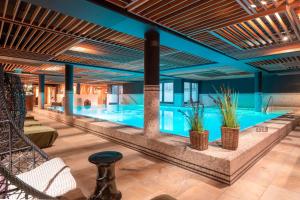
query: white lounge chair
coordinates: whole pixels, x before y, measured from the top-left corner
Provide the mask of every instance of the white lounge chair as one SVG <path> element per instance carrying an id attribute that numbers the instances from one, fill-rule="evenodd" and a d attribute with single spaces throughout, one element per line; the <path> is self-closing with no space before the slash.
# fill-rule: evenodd
<path id="1" fill-rule="evenodd" d="M 0 66 L 0 199 L 55 199 L 76 188 L 76 183 L 70 172 L 70 170 L 60 158 L 56 158 L 49 160 L 47 155 L 27 138 L 23 132 L 23 125 L 26 113 L 24 104 L 25 96 L 21 82 L 18 76 L 10 74 L 4 75 L 2 66 Z"/>

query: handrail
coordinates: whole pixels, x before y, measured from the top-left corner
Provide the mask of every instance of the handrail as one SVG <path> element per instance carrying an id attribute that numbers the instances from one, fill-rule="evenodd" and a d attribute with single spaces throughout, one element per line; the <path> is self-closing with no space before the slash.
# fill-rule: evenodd
<path id="1" fill-rule="evenodd" d="M 269 106 L 270 108 L 271 102 L 272 101 L 273 103 L 273 98 L 271 95 L 268 100 L 267 105 L 265 107 L 263 112 L 266 113 L 267 113 Z"/>

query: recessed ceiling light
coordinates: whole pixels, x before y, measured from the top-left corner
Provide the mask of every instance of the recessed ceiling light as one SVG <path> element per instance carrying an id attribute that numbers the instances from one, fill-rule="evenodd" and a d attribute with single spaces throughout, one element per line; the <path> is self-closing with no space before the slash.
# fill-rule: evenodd
<path id="1" fill-rule="evenodd" d="M 68 50 L 79 52 L 85 53 L 98 55 L 102 55 L 103 53 L 95 49 L 90 48 L 81 46 L 74 46 L 72 47 Z"/>
<path id="2" fill-rule="evenodd" d="M 282 39 L 282 41 L 288 41 L 289 37 L 288 39 L 288 36 L 284 36 Z"/>
<path id="3" fill-rule="evenodd" d="M 268 3 L 266 1 L 262 0 L 261 3 L 261 4 L 266 5 Z"/>
<path id="4" fill-rule="evenodd" d="M 254 8 L 258 7 L 254 4 L 249 5 L 253 8 Z"/>

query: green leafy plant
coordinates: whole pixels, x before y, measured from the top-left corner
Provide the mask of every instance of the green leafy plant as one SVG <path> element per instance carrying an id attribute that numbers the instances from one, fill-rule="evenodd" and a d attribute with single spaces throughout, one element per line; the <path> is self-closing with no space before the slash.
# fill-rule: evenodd
<path id="1" fill-rule="evenodd" d="M 238 128 L 239 126 L 237 117 L 238 97 L 238 93 L 228 87 L 222 86 L 219 91 L 215 89 L 216 91 L 216 97 L 214 97 L 210 95 L 209 96 L 218 107 L 220 110 L 222 116 L 223 122 L 223 126 L 225 127 L 234 128 Z"/>
<path id="2" fill-rule="evenodd" d="M 196 132 L 201 133 L 204 131 L 203 124 L 204 109 L 204 105 L 198 102 L 195 102 L 191 99 L 189 103 L 192 109 L 187 111 L 179 110 L 177 111 L 180 112 L 182 114 L 187 121 L 190 127 L 190 130 L 193 131 L 198 131 Z"/>

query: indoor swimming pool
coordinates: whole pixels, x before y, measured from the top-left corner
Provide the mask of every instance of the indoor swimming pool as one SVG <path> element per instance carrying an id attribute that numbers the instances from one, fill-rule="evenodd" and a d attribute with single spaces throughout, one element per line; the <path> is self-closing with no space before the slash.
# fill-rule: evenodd
<path id="1" fill-rule="evenodd" d="M 105 105 L 101 106 L 89 106 L 91 107 L 78 106 L 74 108 L 74 114 L 106 120 L 117 123 L 136 127 L 143 128 L 144 112 L 142 105 Z M 160 106 L 160 128 L 161 132 L 169 133 L 186 137 L 188 137 L 189 127 L 182 114 L 178 112 L 179 109 L 187 112 L 191 108 L 185 107 Z M 272 119 L 280 116 L 286 113 L 286 111 L 276 111 L 268 114 L 256 112 L 250 109 L 238 109 L 238 118 L 241 130 L 243 130 L 258 124 Z M 221 116 L 217 108 L 206 108 L 204 112 L 204 126 L 206 130 L 209 130 L 209 141 L 214 141 L 221 138 L 221 133 L 220 129 L 221 123 Z M 50 107 L 55 110 L 63 111 L 63 107 Z"/>

